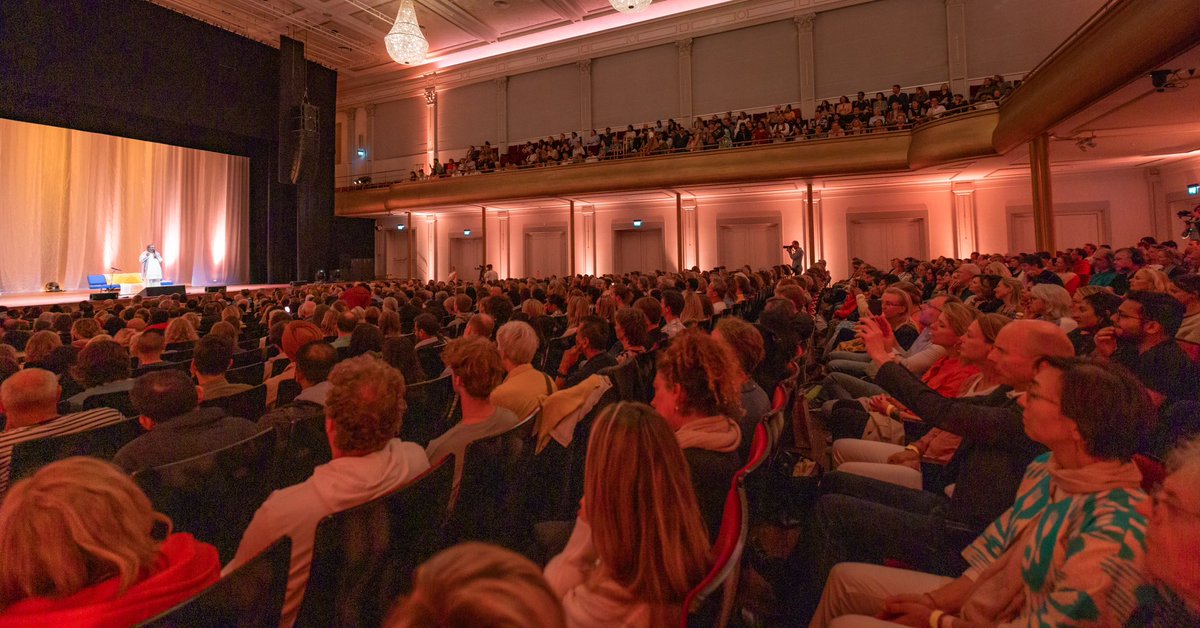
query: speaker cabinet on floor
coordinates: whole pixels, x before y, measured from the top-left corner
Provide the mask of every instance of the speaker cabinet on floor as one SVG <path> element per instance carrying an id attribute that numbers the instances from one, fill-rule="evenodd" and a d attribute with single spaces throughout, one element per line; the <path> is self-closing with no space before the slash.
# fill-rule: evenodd
<path id="1" fill-rule="evenodd" d="M 88 296 L 91 301 L 102 301 L 115 300 L 119 297 L 118 293 L 114 292 L 102 292 L 98 293 L 93 293 Z"/>
<path id="2" fill-rule="evenodd" d="M 203 290 L 207 293 L 216 293 L 225 291 L 227 287 L 223 285 L 219 286 L 206 286 Z"/>
<path id="3" fill-rule="evenodd" d="M 186 287 L 181 285 L 175 285 L 171 286 L 149 286 L 144 288 L 138 295 L 145 297 L 153 297 L 169 295 L 176 295 L 182 297 L 186 297 Z"/>

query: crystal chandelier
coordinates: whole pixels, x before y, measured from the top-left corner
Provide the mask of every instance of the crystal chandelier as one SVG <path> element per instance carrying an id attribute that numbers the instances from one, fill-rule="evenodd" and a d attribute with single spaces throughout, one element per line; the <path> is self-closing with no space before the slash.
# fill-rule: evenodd
<path id="1" fill-rule="evenodd" d="M 619 12 L 628 13 L 639 13 L 647 9 L 653 0 L 609 0 L 613 8 Z"/>
<path id="2" fill-rule="evenodd" d="M 418 25 L 413 0 L 402 0 L 394 25 L 384 39 L 388 54 L 397 62 L 406 65 L 419 65 L 425 60 L 429 46 Z"/>

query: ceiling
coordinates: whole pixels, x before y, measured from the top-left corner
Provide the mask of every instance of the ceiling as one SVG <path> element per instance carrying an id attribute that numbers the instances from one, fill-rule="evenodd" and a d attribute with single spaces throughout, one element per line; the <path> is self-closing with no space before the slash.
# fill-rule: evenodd
<path id="1" fill-rule="evenodd" d="M 341 77 L 354 78 L 386 71 L 403 71 L 387 54 L 382 42 L 398 12 L 400 0 L 148 0 L 154 3 L 252 39 L 277 47 L 282 34 L 306 43 L 306 54 L 309 59 L 336 70 Z M 570 30 L 570 25 L 615 13 L 608 0 L 414 0 L 418 21 L 430 45 L 429 58 L 435 58 L 554 29 Z M 655 4 L 676 5 L 686 10 L 695 0 L 655 0 Z M 630 16 L 622 25 L 638 21 L 638 16 Z"/>

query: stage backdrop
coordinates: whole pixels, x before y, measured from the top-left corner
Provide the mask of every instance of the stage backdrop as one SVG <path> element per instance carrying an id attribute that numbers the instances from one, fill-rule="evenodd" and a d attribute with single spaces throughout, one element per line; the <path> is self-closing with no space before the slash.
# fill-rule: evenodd
<path id="1" fill-rule="evenodd" d="M 107 273 L 111 267 L 140 273 L 138 257 L 148 243 L 155 243 L 164 258 L 164 280 L 196 286 L 245 282 L 248 275 L 249 165 L 248 158 L 85 132 L 0 119 L 0 229 L 4 234 L 0 248 L 0 290 L 10 293 L 40 291 L 46 282 L 56 281 L 65 289 L 87 288 L 86 274 Z"/>

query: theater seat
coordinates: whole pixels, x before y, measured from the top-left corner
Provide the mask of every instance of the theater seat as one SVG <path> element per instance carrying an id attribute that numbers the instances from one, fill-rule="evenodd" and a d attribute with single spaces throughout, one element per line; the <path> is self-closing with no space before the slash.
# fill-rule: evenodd
<path id="1" fill-rule="evenodd" d="M 539 496 L 529 494 L 531 462 L 536 443 L 533 433 L 537 415 L 536 411 L 504 433 L 470 443 L 465 450 L 461 477 L 457 494 L 453 497 L 447 527 L 447 544 L 470 540 L 476 540 L 494 543 L 516 550 L 522 547 L 534 523 L 534 508 L 527 506 Z"/>
<path id="2" fill-rule="evenodd" d="M 256 421 L 265 413 L 266 397 L 266 388 L 263 383 L 246 390 L 229 395 L 203 401 L 200 406 L 207 407 L 222 407 L 228 416 L 239 417 L 252 421 Z"/>
<path id="3" fill-rule="evenodd" d="M 407 409 L 401 429 L 401 439 L 424 446 L 451 427 L 451 416 L 455 408 L 457 399 L 450 376 L 446 376 L 408 386 L 406 393 Z"/>
<path id="4" fill-rule="evenodd" d="M 91 430 L 47 438 L 38 439 L 13 445 L 10 468 L 10 485 L 17 480 L 27 477 L 43 466 L 59 460 L 74 456 L 89 456 L 111 461 L 119 449 L 144 432 L 136 419 L 129 419 Z"/>

